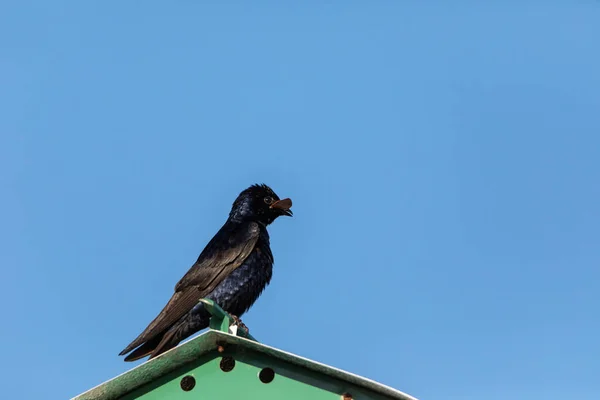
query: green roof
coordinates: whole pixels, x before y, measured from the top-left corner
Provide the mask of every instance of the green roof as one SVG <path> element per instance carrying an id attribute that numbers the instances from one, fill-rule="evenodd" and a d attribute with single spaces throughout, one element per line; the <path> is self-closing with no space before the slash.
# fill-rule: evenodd
<path id="1" fill-rule="evenodd" d="M 228 328 L 228 319 L 218 306 L 213 312 L 214 318 L 208 331 L 72 399 L 75 400 L 154 399 L 222 399 L 233 398 L 256 399 L 279 399 L 285 396 L 286 400 L 301 399 L 317 400 L 322 399 L 384 399 L 417 400 L 411 396 L 379 383 L 257 342 L 251 336 L 247 338 L 236 335 L 240 330 Z M 216 330 L 216 326 L 227 327 L 228 332 Z"/>

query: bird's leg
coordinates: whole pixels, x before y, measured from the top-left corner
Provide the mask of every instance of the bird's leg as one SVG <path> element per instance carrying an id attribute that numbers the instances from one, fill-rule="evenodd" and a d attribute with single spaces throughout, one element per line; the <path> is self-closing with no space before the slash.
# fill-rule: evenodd
<path id="1" fill-rule="evenodd" d="M 249 332 L 249 331 L 248 327 L 244 324 L 240 318 L 232 314 L 229 314 L 230 317 L 233 321 L 233 325 L 235 325 L 243 329 L 247 332 Z"/>

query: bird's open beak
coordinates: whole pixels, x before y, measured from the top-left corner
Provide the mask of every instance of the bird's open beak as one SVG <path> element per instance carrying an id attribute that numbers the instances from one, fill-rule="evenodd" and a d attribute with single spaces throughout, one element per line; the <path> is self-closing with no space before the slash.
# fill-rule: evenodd
<path id="1" fill-rule="evenodd" d="M 293 214 L 291 210 L 289 209 L 292 207 L 292 203 L 291 199 L 287 198 L 281 200 L 279 200 L 270 205 L 270 208 L 280 210 L 280 212 L 284 215 L 288 216 L 292 216 Z"/>

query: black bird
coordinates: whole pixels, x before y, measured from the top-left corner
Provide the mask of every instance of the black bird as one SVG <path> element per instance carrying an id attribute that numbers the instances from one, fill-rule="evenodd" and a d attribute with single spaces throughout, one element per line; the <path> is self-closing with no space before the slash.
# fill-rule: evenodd
<path id="1" fill-rule="evenodd" d="M 281 215 L 292 216 L 292 201 L 288 198 L 281 200 L 268 185 L 256 184 L 242 191 L 234 202 L 227 221 L 205 247 L 194 264 L 176 285 L 174 294 L 160 313 L 135 340 L 128 345 L 119 355 L 129 354 L 124 361 L 134 361 L 149 355 L 150 359 L 174 347 L 184 339 L 208 326 L 210 315 L 199 300 L 204 297 L 213 300 L 236 319 L 249 309 L 269 283 L 272 276 L 273 256 L 270 248 L 269 237 L 266 227 Z"/>

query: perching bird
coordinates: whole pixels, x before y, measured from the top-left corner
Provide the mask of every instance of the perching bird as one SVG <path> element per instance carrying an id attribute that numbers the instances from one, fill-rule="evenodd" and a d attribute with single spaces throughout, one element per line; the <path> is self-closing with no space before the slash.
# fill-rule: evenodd
<path id="1" fill-rule="evenodd" d="M 292 216 L 292 201 L 288 198 L 280 200 L 271 188 L 263 184 L 252 186 L 241 192 L 234 202 L 227 221 L 205 247 L 194 264 L 176 285 L 174 294 L 160 313 L 137 338 L 126 347 L 119 355 L 124 355 L 131 352 L 124 361 L 133 361 L 149 355 L 150 359 L 174 347 L 184 339 L 208 326 L 210 315 L 199 301 L 203 297 L 213 300 L 236 319 L 249 309 L 269 283 L 272 276 L 273 256 L 270 248 L 269 237 L 266 227 L 281 215 Z"/>

